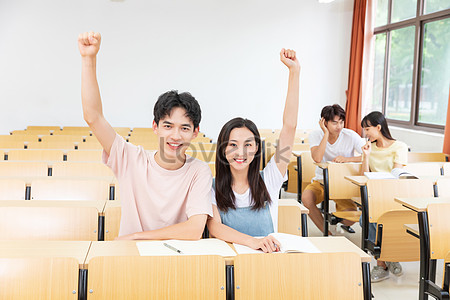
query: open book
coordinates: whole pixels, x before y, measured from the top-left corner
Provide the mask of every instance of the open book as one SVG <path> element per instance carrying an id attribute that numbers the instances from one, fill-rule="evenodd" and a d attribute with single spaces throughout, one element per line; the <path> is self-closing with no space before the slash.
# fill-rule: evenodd
<path id="1" fill-rule="evenodd" d="M 212 238 L 210 239 L 203 239 L 196 241 L 176 240 L 154 241 L 145 241 L 137 242 L 136 245 L 141 256 L 159 256 L 182 255 L 218 255 L 226 257 L 231 256 L 236 256 L 235 251 L 225 242 L 221 240 Z"/>
<path id="2" fill-rule="evenodd" d="M 418 177 L 410 173 L 404 169 L 402 168 L 394 168 L 390 173 L 386 172 L 364 172 L 364 175 L 369 179 L 418 179 Z"/>
<path id="3" fill-rule="evenodd" d="M 308 240 L 308 238 L 298 236 L 289 234 L 281 233 L 273 233 L 269 235 L 271 235 L 281 243 L 280 253 L 320 253 L 321 251 Z M 249 247 L 242 245 L 238 244 L 234 244 L 235 249 L 238 254 L 263 253 L 263 250 L 255 250 Z"/>

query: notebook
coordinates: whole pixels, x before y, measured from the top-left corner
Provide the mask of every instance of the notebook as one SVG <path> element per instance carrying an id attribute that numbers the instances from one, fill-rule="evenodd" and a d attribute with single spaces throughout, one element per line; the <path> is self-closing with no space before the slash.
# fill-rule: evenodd
<path id="1" fill-rule="evenodd" d="M 410 173 L 404 169 L 402 168 L 394 168 L 390 173 L 386 172 L 364 172 L 364 175 L 369 179 L 418 179 L 418 177 Z"/>
<path id="2" fill-rule="evenodd" d="M 145 241 L 137 242 L 136 245 L 141 256 L 159 256 L 182 255 L 218 255 L 226 257 L 231 256 L 236 256 L 235 251 L 225 242 L 221 240 L 210 238 L 212 239 L 203 239 L 196 241 L 175 240 L 155 241 Z"/>
<path id="3" fill-rule="evenodd" d="M 322 252 L 307 239 L 309 238 L 302 237 L 295 235 L 288 234 L 282 233 L 272 233 L 270 235 L 276 238 L 281 244 L 281 248 L 279 253 L 319 253 Z M 260 253 L 264 252 L 261 250 L 255 250 L 249 247 L 243 245 L 237 244 L 233 244 L 237 253 L 239 254 Z"/>

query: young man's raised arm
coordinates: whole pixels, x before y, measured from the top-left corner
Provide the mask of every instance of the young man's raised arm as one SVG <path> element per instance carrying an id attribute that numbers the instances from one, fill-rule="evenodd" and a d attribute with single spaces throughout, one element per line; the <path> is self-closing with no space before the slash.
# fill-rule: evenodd
<path id="1" fill-rule="evenodd" d="M 105 151 L 109 154 L 116 135 L 115 131 L 112 127 L 106 120 L 103 115 L 102 106 L 99 88 L 96 75 L 96 56 L 99 50 L 101 41 L 101 37 L 99 33 L 89 32 L 78 35 L 78 43 L 79 49 L 82 59 L 82 69 L 81 90 L 83 113 L 84 118 Z"/>

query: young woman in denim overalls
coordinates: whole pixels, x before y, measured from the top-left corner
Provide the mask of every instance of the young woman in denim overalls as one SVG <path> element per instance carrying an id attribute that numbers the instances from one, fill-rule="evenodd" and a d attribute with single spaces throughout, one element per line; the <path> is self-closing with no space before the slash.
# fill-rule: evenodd
<path id="1" fill-rule="evenodd" d="M 209 218 L 207 224 L 211 236 L 230 242 L 241 244 L 256 249 L 260 249 L 266 252 L 276 251 L 280 246 L 279 242 L 269 234 L 277 231 L 278 211 L 278 194 L 282 184 L 287 179 L 286 172 L 290 159 L 295 136 L 298 114 L 300 65 L 296 57 L 295 51 L 282 49 L 280 55 L 280 59 L 289 69 L 288 91 L 283 116 L 283 126 L 278 140 L 276 152 L 260 175 L 261 147 L 261 140 L 257 127 L 252 121 L 241 118 L 234 118 L 224 125 L 218 137 L 216 155 L 216 177 L 212 197 L 214 218 Z"/>

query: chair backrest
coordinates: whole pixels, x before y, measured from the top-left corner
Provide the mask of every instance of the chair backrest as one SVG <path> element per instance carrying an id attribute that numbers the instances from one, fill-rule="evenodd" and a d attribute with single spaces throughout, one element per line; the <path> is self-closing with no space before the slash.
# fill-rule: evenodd
<path id="1" fill-rule="evenodd" d="M 71 150 L 75 149 L 75 147 L 76 143 L 71 141 L 47 141 L 43 142 L 31 142 L 27 144 L 27 149 L 56 149 Z"/>
<path id="2" fill-rule="evenodd" d="M 101 144 L 96 140 L 92 139 L 89 139 L 84 142 L 80 143 L 77 144 L 77 149 L 80 150 L 101 150 L 103 149 Z"/>
<path id="3" fill-rule="evenodd" d="M 359 187 L 344 178 L 346 176 L 355 176 L 360 175 L 361 169 L 361 163 L 328 163 L 329 185 L 329 195 L 331 200 L 338 199 L 351 199 L 352 197 L 356 197 L 360 195 Z"/>
<path id="4" fill-rule="evenodd" d="M 226 294 L 225 283 L 225 261 L 221 256 L 202 255 L 194 256 L 108 256 L 94 257 L 89 261 L 88 270 L 89 274 L 87 289 L 96 291 L 89 295 L 89 299 L 164 299 L 225 299 Z"/>
<path id="5" fill-rule="evenodd" d="M 39 138 L 38 135 L 0 135 L 0 147 L 3 148 L 2 146 L 4 142 L 37 142 Z"/>
<path id="6" fill-rule="evenodd" d="M 429 204 L 427 208 L 430 238 L 430 253 L 431 259 L 444 259 L 446 255 L 450 250 L 450 202 L 443 204 Z"/>
<path id="7" fill-rule="evenodd" d="M 291 193 L 298 193 L 298 173 L 296 169 L 297 165 L 297 157 L 296 157 L 292 155 L 290 163 L 288 165 L 287 172 L 288 176 L 288 180 L 286 192 Z"/>
<path id="8" fill-rule="evenodd" d="M 67 161 L 77 161 L 82 162 L 80 161 L 89 162 L 101 162 L 102 160 L 102 151 L 100 150 L 72 150 L 67 152 Z"/>
<path id="9" fill-rule="evenodd" d="M 442 153 L 426 153 L 412 152 L 408 152 L 408 163 L 427 162 L 445 162 L 446 160 L 446 154 Z"/>
<path id="10" fill-rule="evenodd" d="M 361 258 L 355 253 L 347 253 L 309 253 L 269 254 L 250 254 L 238 255 L 234 262 L 235 284 L 235 299 L 354 299 L 363 299 L 363 292 Z M 342 276 L 342 270 L 345 270 L 345 276 Z"/>
<path id="11" fill-rule="evenodd" d="M 384 261 L 392 261 L 396 262 L 401 261 L 416 261 L 420 259 L 420 250 L 419 239 L 407 233 L 403 226 L 405 224 L 417 224 L 417 213 L 410 210 L 392 210 L 384 213 L 378 218 L 378 224 L 382 226 L 382 238 L 380 259 Z"/>
<path id="12" fill-rule="evenodd" d="M 278 232 L 292 234 L 302 236 L 301 219 L 302 211 L 302 207 L 296 200 L 292 199 L 279 199 L 278 210 Z"/>
<path id="13" fill-rule="evenodd" d="M 66 299 L 78 299 L 78 293 L 79 262 L 75 258 L 47 257 L 36 258 L 34 257 L 26 258 L 0 258 L 0 270 L 4 271 L 7 276 L 2 276 L 2 280 L 0 280 L 0 299 L 47 299 L 51 300 Z"/>
<path id="14" fill-rule="evenodd" d="M 48 164 L 45 162 L 23 161 L 0 161 L 0 176 L 9 176 L 9 177 L 13 176 L 20 177 L 18 176 L 27 177 L 31 177 L 48 176 Z"/>
<path id="15" fill-rule="evenodd" d="M 367 183 L 369 211 L 369 223 L 376 223 L 379 217 L 386 212 L 393 210 L 408 210 L 399 203 L 394 201 L 394 197 L 433 197 L 434 195 L 433 183 L 429 180 L 411 179 L 377 179 L 373 180 L 368 180 Z"/>
<path id="16" fill-rule="evenodd" d="M 0 179 L 0 200 L 25 200 L 25 195 L 26 185 L 24 180 L 16 179 Z"/>
<path id="17" fill-rule="evenodd" d="M 420 162 L 418 163 L 413 163 L 409 164 L 404 167 L 405 169 L 406 170 L 414 175 L 419 176 L 440 176 L 441 174 L 441 165 L 440 163 L 432 162 Z"/>
<path id="18" fill-rule="evenodd" d="M 308 152 L 303 152 L 301 155 L 301 159 L 302 179 L 301 177 L 302 183 L 302 192 L 306 186 L 311 183 L 311 180 L 315 177 L 315 173 L 316 167 L 314 164 L 314 161 L 311 156 L 311 151 L 306 151 Z"/>
<path id="19" fill-rule="evenodd" d="M 28 146 L 28 142 L 18 141 L 0 141 L 0 148 L 3 149 L 25 149 L 25 145 L 27 144 Z"/>
<path id="20" fill-rule="evenodd" d="M 53 179 L 33 180 L 31 184 L 31 200 L 80 200 L 93 201 L 102 200 L 106 201 L 109 200 L 109 191 L 110 185 L 108 182 L 101 180 L 85 180 L 63 179 Z"/>
<path id="21" fill-rule="evenodd" d="M 0 201 L 0 239 L 5 240 L 81 240 L 90 241 L 97 240 L 98 236 L 98 210 L 96 207 L 76 206 L 46 206 L 42 205 L 36 201 L 6 201 Z"/>
<path id="22" fill-rule="evenodd" d="M 450 177 L 446 178 L 439 178 L 436 183 L 438 191 L 438 196 L 441 197 L 450 197 Z"/>
<path id="23" fill-rule="evenodd" d="M 292 151 L 309 151 L 310 149 L 310 144 L 306 143 L 297 143 L 293 145 Z"/>
<path id="24" fill-rule="evenodd" d="M 8 160 L 31 161 L 63 161 L 64 152 L 61 150 L 39 149 L 31 150 L 30 148 L 25 150 L 12 150 L 8 151 Z"/>
<path id="25" fill-rule="evenodd" d="M 102 163 L 98 162 L 72 162 L 66 161 L 64 162 L 58 162 L 53 164 L 52 169 L 52 176 L 58 177 L 63 176 L 71 176 L 73 177 L 80 176 L 108 177 L 115 177 L 111 169 Z"/>
<path id="26" fill-rule="evenodd" d="M 105 219 L 105 233 L 104 237 L 105 241 L 111 241 L 115 239 L 119 234 L 121 215 L 121 203 L 118 199 L 113 201 L 107 201 L 105 207 L 104 211 Z"/>

